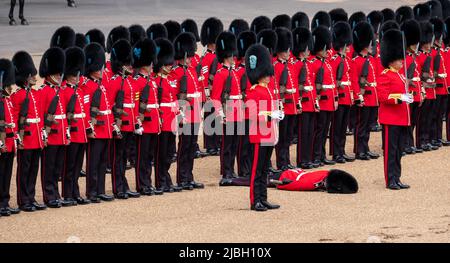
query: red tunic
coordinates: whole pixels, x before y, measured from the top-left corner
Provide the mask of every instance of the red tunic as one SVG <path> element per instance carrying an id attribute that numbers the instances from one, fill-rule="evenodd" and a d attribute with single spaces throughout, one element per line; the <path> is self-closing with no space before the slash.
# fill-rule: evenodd
<path id="1" fill-rule="evenodd" d="M 6 95 L 4 95 L 4 97 L 0 100 L 2 100 L 4 104 L 5 124 L 6 124 L 5 131 L 6 135 L 5 142 L 5 152 L 15 152 L 16 149 L 15 144 L 15 140 L 17 137 L 17 126 L 18 128 L 17 121 L 16 121 L 18 118 L 14 111 L 12 101 L 10 96 Z"/>
<path id="2" fill-rule="evenodd" d="M 422 71 L 423 66 L 428 56 L 429 58 L 430 54 L 430 53 L 420 52 L 418 56 L 417 57 L 417 62 L 419 67 L 420 67 L 422 73 Z M 425 87 L 426 97 L 426 99 L 431 100 L 436 99 L 436 92 L 434 88 L 429 88 Z M 429 73 L 431 78 L 433 75 L 433 65 L 431 62 L 430 70 Z"/>
<path id="3" fill-rule="evenodd" d="M 130 76 L 127 76 L 123 82 L 123 88 L 122 85 L 122 76 L 115 74 L 111 79 L 107 88 L 109 98 L 112 103 L 115 103 L 116 97 L 119 90 L 123 89 L 124 93 L 123 109 L 125 114 L 121 116 L 122 123 L 121 130 L 123 132 L 134 132 L 137 120 L 136 111 L 136 107 L 138 107 L 139 99 L 139 94 L 140 88 L 136 87 L 132 85 L 134 79 Z"/>
<path id="4" fill-rule="evenodd" d="M 422 83 L 420 78 L 420 74 L 421 70 L 419 63 L 417 61 L 417 57 L 412 53 L 408 52 L 406 58 L 406 71 L 410 66 L 413 62 L 414 62 L 416 66 L 412 80 L 411 80 L 414 85 L 410 85 L 409 88 L 410 93 L 412 93 L 414 97 L 414 102 L 421 102 L 422 100 L 421 92 L 422 90 Z M 405 67 L 401 69 L 401 72 L 405 73 Z"/>
<path id="5" fill-rule="evenodd" d="M 436 95 L 447 95 L 448 91 L 447 87 L 448 87 L 447 81 L 446 58 L 447 58 L 446 53 L 442 48 L 438 50 L 435 48 L 433 48 L 431 53 L 434 60 L 439 51 L 439 53 L 441 57 L 439 70 L 438 73 L 437 71 L 438 75 L 435 79 L 436 81 L 436 90 L 435 88 Z"/>
<path id="6" fill-rule="evenodd" d="M 298 67 L 298 72 L 301 72 L 302 69 L 305 65 L 306 69 L 306 81 L 304 85 L 304 89 L 301 96 L 302 110 L 304 112 L 314 112 L 316 111 L 315 106 L 315 102 L 317 97 L 316 92 L 316 91 L 312 82 L 313 79 L 313 75 L 311 71 L 311 63 L 306 58 L 305 60 L 297 61 L 299 62 L 295 65 Z"/>
<path id="7" fill-rule="evenodd" d="M 187 83 L 187 97 L 188 105 L 184 112 L 187 123 L 200 123 L 202 118 L 201 119 L 202 101 L 202 94 L 199 81 L 198 80 L 197 74 L 194 68 L 190 67 L 186 69 Z M 174 67 L 171 73 L 171 77 L 176 83 L 177 89 L 177 93 L 179 92 L 180 84 L 180 80 L 184 73 L 183 66 L 179 65 Z"/>
<path id="8" fill-rule="evenodd" d="M 162 90 L 162 95 L 159 102 L 160 109 L 160 113 L 162 122 L 161 130 L 167 132 L 176 132 L 177 130 L 176 116 L 179 114 L 179 107 L 177 99 L 177 95 L 178 91 L 175 81 L 169 76 L 164 76 L 163 78 L 160 74 L 156 76 L 155 81 L 159 86 Z"/>
<path id="9" fill-rule="evenodd" d="M 76 98 L 74 112 L 74 120 L 71 121 L 70 127 L 71 143 L 87 143 L 87 138 L 86 129 L 90 127 L 88 122 L 90 119 L 89 112 L 89 108 L 87 103 L 89 100 L 84 98 L 86 97 L 83 92 L 79 87 L 76 91 Z M 75 91 L 70 85 L 66 84 L 66 88 L 60 92 L 64 92 L 67 99 L 68 97 L 67 104 Z"/>
<path id="10" fill-rule="evenodd" d="M 337 54 L 331 58 L 330 63 L 333 69 L 333 72 L 335 72 L 337 78 L 337 70 L 342 60 L 343 64 L 344 62 L 344 67 L 343 74 L 340 87 L 337 87 L 338 96 L 340 100 L 338 101 L 339 105 L 345 105 L 352 106 L 354 100 L 351 79 L 351 66 L 350 68 L 351 59 L 347 57 L 342 57 Z"/>
<path id="11" fill-rule="evenodd" d="M 149 83 L 148 82 L 150 88 L 147 103 L 147 110 L 144 114 L 144 120 L 142 124 L 144 130 L 143 133 L 158 133 L 161 131 L 160 126 L 159 104 L 158 101 L 158 85 L 154 78 L 150 78 Z M 147 77 L 141 74 L 139 74 L 134 77 L 132 85 L 134 89 L 138 92 L 138 96 L 140 97 L 147 83 Z M 134 115 L 139 117 L 139 100 L 137 100 Z"/>
<path id="12" fill-rule="evenodd" d="M 301 106 L 300 97 L 298 86 L 298 77 L 299 73 L 297 63 L 299 62 L 296 60 L 294 61 L 287 62 L 288 79 L 287 77 L 286 90 L 284 104 L 284 111 L 286 115 L 297 115 L 297 107 Z M 274 78 L 278 80 L 277 83 L 278 87 L 277 88 L 279 91 L 280 87 L 279 81 L 286 64 L 279 60 L 274 61 L 274 74 L 275 72 Z"/>
<path id="13" fill-rule="evenodd" d="M 277 189 L 281 190 L 294 191 L 312 191 L 317 190 L 327 177 L 328 177 L 329 171 L 325 170 L 316 171 L 312 172 L 307 172 L 303 170 L 299 169 L 290 169 L 292 170 L 287 170 L 282 173 L 279 179 L 281 182 L 284 178 L 292 181 L 291 183 L 283 185 L 277 185 Z"/>
<path id="14" fill-rule="evenodd" d="M 68 125 L 66 113 L 66 109 L 68 100 L 67 96 L 67 92 L 63 91 L 64 86 L 58 87 L 48 83 L 46 83 L 41 87 L 41 91 L 43 95 L 42 105 L 43 105 L 44 114 L 48 113 L 49 107 L 53 99 L 56 95 L 59 89 L 59 99 L 56 107 L 56 111 L 54 115 L 57 124 L 52 124 L 50 128 L 51 130 L 48 136 L 48 145 L 66 145 L 69 143 L 66 132 L 67 132 Z"/>
<path id="15" fill-rule="evenodd" d="M 311 72 L 313 73 L 314 85 L 315 86 L 315 81 L 317 73 L 323 65 L 324 70 L 322 90 L 320 92 L 320 96 L 319 105 L 321 111 L 335 111 L 337 108 L 338 100 L 336 88 L 335 83 L 335 74 L 328 60 L 323 61 L 316 58 L 311 60 Z"/>
<path id="16" fill-rule="evenodd" d="M 239 65 L 235 70 L 239 80 L 239 83 L 241 83 L 242 78 L 246 72 L 245 65 L 243 64 L 236 64 Z M 248 120 L 249 118 L 248 108 L 245 105 L 244 108 L 244 116 L 245 120 Z M 247 81 L 246 90 L 250 89 L 251 85 L 252 86 L 250 82 L 247 77 Z M 245 95 L 244 97 L 244 102 L 245 100 Z M 246 91 L 243 92 L 246 94 Z"/>
<path id="17" fill-rule="evenodd" d="M 369 57 L 369 66 L 367 78 L 369 85 L 364 88 L 365 92 L 363 96 L 364 100 L 364 106 L 375 107 L 379 105 L 378 99 L 377 88 L 376 90 L 377 82 L 377 74 L 376 59 L 372 57 Z M 359 84 L 359 81 L 363 67 L 367 57 L 363 57 L 358 54 L 352 61 L 351 69 L 352 79 L 351 77 L 353 91 L 354 93 L 354 97 L 357 98 L 361 92 L 361 88 Z"/>

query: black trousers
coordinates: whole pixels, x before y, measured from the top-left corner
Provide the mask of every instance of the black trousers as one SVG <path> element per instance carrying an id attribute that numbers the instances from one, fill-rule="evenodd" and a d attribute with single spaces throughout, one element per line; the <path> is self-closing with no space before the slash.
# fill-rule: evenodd
<path id="1" fill-rule="evenodd" d="M 205 131 L 208 128 L 207 125 L 204 125 L 204 133 L 203 135 L 204 141 L 204 145 L 205 149 L 210 150 L 217 150 L 220 146 L 220 136 L 216 133 L 208 135 Z M 208 124 L 210 124 L 212 129 L 216 129 L 216 125 L 220 125 L 220 121 L 218 118 L 214 118 L 210 115 L 214 114 L 215 110 L 215 109 L 212 105 L 212 101 L 208 101 L 204 104 L 206 104 L 204 108 L 208 109 L 204 111 L 204 117 L 205 121 L 206 119 L 210 120 L 213 118 L 213 122 L 208 122 Z"/>
<path id="2" fill-rule="evenodd" d="M 356 126 L 354 134 L 354 154 L 361 154 L 366 153 L 370 151 L 369 147 L 369 143 L 371 130 L 371 125 L 374 121 L 377 116 L 376 112 L 378 111 L 378 107 L 372 107 L 365 106 L 361 107 L 358 107 L 357 111 Z"/>
<path id="3" fill-rule="evenodd" d="M 158 134 L 154 133 L 150 134 L 144 134 L 142 135 L 136 135 L 136 148 L 137 152 L 136 161 L 135 171 L 136 181 L 136 187 L 137 191 L 152 187 L 152 182 L 151 178 L 152 172 L 152 162 L 154 159 L 158 138 Z"/>
<path id="4" fill-rule="evenodd" d="M 447 105 L 447 109 L 446 124 L 446 131 L 447 141 L 450 141 L 450 94 L 448 97 Z"/>
<path id="5" fill-rule="evenodd" d="M 82 143 L 72 143 L 66 147 L 66 159 L 64 176 L 62 182 L 62 194 L 64 198 L 72 198 L 74 199 L 80 197 L 80 193 L 78 181 L 80 173 L 81 172 L 84 160 L 86 148 L 86 144 Z"/>
<path id="6" fill-rule="evenodd" d="M 350 105 L 339 105 L 337 110 L 334 113 L 333 118 L 331 123 L 330 150 L 330 154 L 335 158 L 339 156 L 343 156 L 345 153 L 346 137 L 346 133 L 349 122 L 350 110 Z"/>
<path id="7" fill-rule="evenodd" d="M 250 177 L 251 175 L 252 155 L 252 150 L 249 138 L 249 119 L 245 120 L 245 131 L 244 135 L 239 136 L 239 144 L 237 153 L 238 173 L 239 177 Z"/>
<path id="8" fill-rule="evenodd" d="M 88 143 L 87 155 L 86 174 L 86 194 L 87 198 L 91 198 L 101 194 L 105 194 L 105 177 L 108 159 L 109 153 L 109 145 L 111 140 L 107 139 L 90 139 Z"/>
<path id="9" fill-rule="evenodd" d="M 47 203 L 50 201 L 57 200 L 61 199 L 58 186 L 58 180 L 63 177 L 65 158 L 65 150 L 66 146 L 60 145 L 56 146 L 52 145 L 48 145 L 42 152 L 41 163 L 41 180 L 43 192 L 44 202 Z"/>
<path id="10" fill-rule="evenodd" d="M 135 164 L 137 160 L 137 154 L 138 156 L 137 149 L 137 143 L 136 145 L 137 138 L 135 137 L 139 136 L 133 133 L 132 134 L 132 135 L 128 137 L 127 142 L 127 146 L 126 150 L 127 162 L 128 160 L 131 164 Z"/>
<path id="11" fill-rule="evenodd" d="M 112 144 L 113 150 L 113 155 L 112 178 L 112 186 L 114 194 L 126 192 L 130 190 L 127 179 L 125 175 L 126 171 L 127 156 L 126 154 L 127 142 L 129 141 L 129 137 L 133 136 L 133 132 L 122 132 L 122 139 L 114 138 Z"/>
<path id="12" fill-rule="evenodd" d="M 244 127 L 244 122 L 227 122 L 223 124 L 223 131 L 221 149 L 220 156 L 221 170 L 221 174 L 223 178 L 229 178 L 233 177 L 234 171 L 235 162 L 238 150 L 240 136 L 239 135 Z"/>
<path id="13" fill-rule="evenodd" d="M 313 151 L 314 143 L 313 145 L 314 134 L 315 118 L 317 114 L 313 112 L 303 112 L 299 115 L 298 126 L 299 131 L 298 133 L 297 156 L 297 166 L 308 163 L 312 162 L 313 155 Z"/>
<path id="14" fill-rule="evenodd" d="M 193 173 L 193 169 L 195 153 L 194 149 L 195 149 L 198 137 L 199 123 L 189 123 L 182 126 L 179 137 L 177 159 L 177 184 L 185 183 L 189 182 L 194 181 Z"/>
<path id="15" fill-rule="evenodd" d="M 418 121 L 419 103 L 420 102 L 414 102 L 410 104 L 409 103 L 410 108 L 411 124 L 411 125 L 408 129 L 408 134 L 406 140 L 405 148 L 415 147 L 414 132 L 415 128 Z M 417 134 L 417 128 L 416 130 L 416 136 Z M 419 146 L 421 145 L 416 145 Z"/>
<path id="16" fill-rule="evenodd" d="M 9 153 L 2 153 L 0 156 L 0 208 L 2 208 L 9 207 L 10 193 L 10 188 L 12 173 L 14 159 L 14 155 L 16 155 L 12 152 L 7 152 Z"/>
<path id="17" fill-rule="evenodd" d="M 253 152 L 252 170 L 251 174 L 250 189 L 250 197 L 251 205 L 255 204 L 256 202 L 267 201 L 267 188 L 268 166 L 273 150 L 273 146 L 263 146 L 259 144 L 252 144 Z"/>
<path id="18" fill-rule="evenodd" d="M 325 151 L 326 140 L 328 135 L 332 117 L 334 113 L 333 111 L 321 111 L 317 113 L 314 131 L 313 148 L 313 154 L 314 160 L 324 160 L 326 156 Z"/>
<path id="19" fill-rule="evenodd" d="M 446 95 L 437 95 L 436 98 L 433 108 L 432 113 L 431 137 L 431 140 L 441 140 L 442 138 L 443 122 L 443 118 L 446 112 L 448 96 Z"/>
<path id="20" fill-rule="evenodd" d="M 352 105 L 350 108 L 349 118 L 348 129 L 353 132 L 356 127 L 357 113 L 357 109 L 360 108 L 356 105 Z"/>
<path id="21" fill-rule="evenodd" d="M 407 137 L 408 131 L 408 126 L 383 125 L 383 131 L 382 135 L 384 143 L 384 170 L 386 185 L 387 186 L 390 184 L 398 182 L 401 176 L 401 163 L 402 153 L 404 150 L 405 141 Z"/>
<path id="22" fill-rule="evenodd" d="M 176 138 L 175 133 L 171 132 L 164 131 L 159 134 L 157 141 L 155 163 L 155 183 L 157 188 L 166 187 L 170 187 L 173 185 L 171 177 L 169 171 L 171 164 L 171 159 L 173 155 L 170 149 L 170 145 L 175 144 Z"/>
<path id="23" fill-rule="evenodd" d="M 431 138 L 430 136 L 432 121 L 431 112 L 434 105 L 434 100 L 425 99 L 423 103 L 419 110 L 418 123 L 417 122 L 418 136 L 418 145 L 420 146 L 431 142 Z"/>
<path id="24" fill-rule="evenodd" d="M 38 174 L 39 168 L 39 162 L 41 157 L 42 151 L 41 149 L 36 149 L 32 150 L 17 150 L 17 171 L 16 175 L 17 193 L 17 201 L 19 206 L 30 204 L 36 201 L 35 198 L 35 194 L 36 182 Z"/>
<path id="25" fill-rule="evenodd" d="M 296 129 L 295 123 L 298 115 L 285 115 L 285 118 L 279 122 L 279 139 L 278 143 L 275 147 L 276 161 L 278 169 L 280 169 L 290 164 L 290 154 L 289 150 L 292 139 L 294 133 L 294 129 Z"/>

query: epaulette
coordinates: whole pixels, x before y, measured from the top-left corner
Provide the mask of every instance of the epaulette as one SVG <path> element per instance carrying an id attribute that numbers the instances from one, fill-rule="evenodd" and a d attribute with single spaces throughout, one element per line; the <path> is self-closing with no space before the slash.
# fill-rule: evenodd
<path id="1" fill-rule="evenodd" d="M 41 90 L 47 85 L 43 84 L 37 89 L 39 90 Z"/>
<path id="2" fill-rule="evenodd" d="M 89 79 L 90 78 L 86 78 L 83 82 L 82 85 L 86 85 L 88 83 Z"/>
<path id="3" fill-rule="evenodd" d="M 119 74 L 116 74 L 112 76 L 111 79 L 112 80 L 114 80 L 118 78 L 119 76 Z"/>
<path id="4" fill-rule="evenodd" d="M 317 59 L 318 58 L 314 58 L 310 60 L 311 63 L 315 62 Z"/>
<path id="5" fill-rule="evenodd" d="M 383 70 L 381 74 L 385 74 L 391 70 L 388 68 L 387 68 Z"/>
<path id="6" fill-rule="evenodd" d="M 335 60 L 340 56 L 337 54 L 336 54 L 330 59 Z"/>

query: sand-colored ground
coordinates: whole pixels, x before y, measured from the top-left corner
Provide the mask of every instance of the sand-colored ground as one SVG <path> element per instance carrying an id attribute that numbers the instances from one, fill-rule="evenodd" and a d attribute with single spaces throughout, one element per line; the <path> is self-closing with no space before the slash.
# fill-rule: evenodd
<path id="1" fill-rule="evenodd" d="M 450 242 L 450 147 L 431 152 L 403 158 L 403 181 L 413 186 L 410 190 L 390 191 L 384 188 L 382 159 L 367 162 L 359 161 L 349 164 L 333 166 L 351 173 L 359 180 L 360 192 L 354 195 L 334 195 L 318 192 L 286 192 L 273 189 L 269 190 L 269 199 L 282 205 L 281 210 L 258 213 L 249 210 L 249 188 L 230 187 L 221 189 L 218 185 L 219 177 L 219 157 L 212 157 L 196 160 L 195 173 L 197 180 L 206 183 L 206 189 L 119 201 L 70 208 L 52 209 L 43 212 L 23 213 L 16 216 L 0 218 L 0 242 L 64 242 L 68 241 L 95 242 L 368 242 Z M 380 152 L 379 144 L 381 133 L 372 133 L 373 138 L 371 143 L 373 151 Z M 127 172 L 129 183 L 134 186 L 134 173 L 133 170 Z M 107 183 L 108 192 L 112 191 L 109 179 Z M 41 197 L 40 184 L 38 186 L 39 199 Z M 84 190 L 84 178 L 80 182 Z M 15 195 L 15 183 L 11 194 Z M 349 148 L 353 144 L 350 137 Z"/>

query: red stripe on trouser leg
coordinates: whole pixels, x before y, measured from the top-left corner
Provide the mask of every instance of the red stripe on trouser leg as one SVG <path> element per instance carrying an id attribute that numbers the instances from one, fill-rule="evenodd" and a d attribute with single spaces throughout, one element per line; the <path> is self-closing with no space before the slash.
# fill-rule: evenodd
<path id="1" fill-rule="evenodd" d="M 135 170 L 136 186 L 137 191 L 140 191 L 140 168 L 141 150 L 141 145 L 142 135 L 137 135 L 137 153 L 138 153 L 137 157 Z"/>
<path id="2" fill-rule="evenodd" d="M 253 160 L 251 177 L 250 186 L 250 195 L 251 205 L 255 204 L 254 203 L 254 181 L 255 179 L 258 162 L 259 149 L 260 145 L 258 144 L 254 144 L 254 156 Z"/>
<path id="3" fill-rule="evenodd" d="M 182 141 L 183 135 L 180 135 L 179 138 L 179 143 L 177 153 L 177 184 L 181 184 L 180 171 L 180 163 L 179 165 L 180 160 L 180 156 L 183 140 Z"/>
<path id="4" fill-rule="evenodd" d="M 384 125 L 385 132 L 384 133 L 384 169 L 386 186 L 388 186 L 388 156 L 389 150 L 388 152 L 389 144 L 388 146 L 389 140 L 389 134 L 388 129 L 389 131 L 388 125 Z"/>

